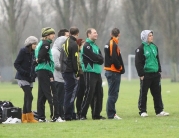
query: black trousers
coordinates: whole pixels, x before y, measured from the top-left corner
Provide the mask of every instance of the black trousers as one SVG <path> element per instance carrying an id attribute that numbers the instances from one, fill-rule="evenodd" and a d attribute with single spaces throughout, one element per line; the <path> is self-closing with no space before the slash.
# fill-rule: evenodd
<path id="1" fill-rule="evenodd" d="M 85 92 L 85 85 L 84 78 L 83 74 L 80 74 L 80 78 L 78 82 L 78 87 L 76 99 L 76 105 L 77 113 L 79 116 L 81 109 L 81 107 Z"/>
<path id="2" fill-rule="evenodd" d="M 102 81 L 101 74 L 99 74 L 88 72 L 84 72 L 85 88 L 85 95 L 84 99 L 82 103 L 81 110 L 81 116 L 86 117 L 87 112 L 90 104 L 91 104 L 92 112 L 92 118 L 97 117 L 99 117 L 102 110 L 102 102 L 103 96 L 102 85 Z"/>
<path id="3" fill-rule="evenodd" d="M 60 117 L 59 116 L 58 106 L 57 93 L 55 83 L 55 81 L 50 81 L 50 78 L 53 76 L 52 73 L 46 70 L 40 70 L 37 72 L 38 80 L 38 93 L 37 110 L 39 119 L 43 119 L 47 118 L 45 116 L 45 104 L 47 99 L 50 107 L 51 116 L 50 114 L 50 116 L 52 119 Z"/>
<path id="4" fill-rule="evenodd" d="M 56 87 L 57 92 L 58 102 L 59 116 L 63 118 L 64 118 L 64 91 L 65 93 L 64 88 L 64 82 L 59 82 L 55 81 Z"/>
<path id="5" fill-rule="evenodd" d="M 31 113 L 32 104 L 33 98 L 32 91 L 32 87 L 29 86 L 31 85 L 28 85 L 20 87 L 23 89 L 24 93 L 24 97 L 23 112 L 24 114 L 29 113 Z"/>
<path id="6" fill-rule="evenodd" d="M 100 114 L 102 110 L 103 98 L 103 87 L 101 87 L 100 91 L 99 91 L 96 93 L 95 93 L 93 98 L 91 102 L 91 109 L 92 117 L 93 119 L 101 117 L 100 116 Z"/>
<path id="7" fill-rule="evenodd" d="M 64 79 L 65 83 L 64 84 L 65 95 L 64 96 L 64 106 L 65 120 L 71 120 L 73 119 L 74 107 L 74 101 L 75 99 L 78 86 L 78 80 L 76 78 L 74 73 L 72 72 L 64 72 L 66 73 L 62 73 L 62 75 Z"/>
<path id="8" fill-rule="evenodd" d="M 161 112 L 162 110 L 163 112 L 163 105 L 161 93 L 161 77 L 160 73 L 146 73 L 143 80 L 140 80 L 140 92 L 138 104 L 138 107 L 140 111 L 139 114 L 144 113 L 142 112 L 147 112 L 147 106 L 146 108 L 147 100 L 147 96 L 148 90 L 149 88 L 153 97 L 155 113 L 157 114 Z"/>

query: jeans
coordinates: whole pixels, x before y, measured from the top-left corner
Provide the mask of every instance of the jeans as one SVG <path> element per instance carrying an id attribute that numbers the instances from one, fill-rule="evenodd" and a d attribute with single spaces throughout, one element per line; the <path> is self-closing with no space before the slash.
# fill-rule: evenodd
<path id="1" fill-rule="evenodd" d="M 58 118 L 59 116 L 58 107 L 57 94 L 55 86 L 55 82 L 54 81 L 50 81 L 51 76 L 49 75 L 49 71 L 45 70 L 40 70 L 37 72 L 38 78 L 38 93 L 37 106 L 37 110 L 39 118 L 40 119 L 45 119 L 45 104 L 47 99 L 50 106 L 50 108 L 51 116 L 50 114 L 51 119 Z"/>
<path id="2" fill-rule="evenodd" d="M 116 113 L 115 104 L 118 98 L 119 89 L 121 80 L 121 74 L 116 72 L 108 71 L 106 71 L 105 74 L 106 77 L 108 82 L 108 96 L 106 108 L 107 115 L 109 119 L 115 118 L 114 117 L 114 116 Z"/>
<path id="3" fill-rule="evenodd" d="M 78 80 L 76 78 L 74 73 L 72 72 L 64 72 L 66 73 L 62 73 L 62 75 L 64 79 L 65 83 L 64 84 L 65 95 L 64 96 L 64 106 L 65 120 L 71 120 L 73 116 L 74 108 L 74 102 L 76 95 L 78 84 Z"/>

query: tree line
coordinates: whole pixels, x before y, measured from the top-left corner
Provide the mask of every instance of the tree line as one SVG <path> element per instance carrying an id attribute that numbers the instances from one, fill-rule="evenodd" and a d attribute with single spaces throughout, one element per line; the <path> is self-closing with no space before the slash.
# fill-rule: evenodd
<path id="1" fill-rule="evenodd" d="M 110 30 L 115 27 L 119 28 L 121 32 L 120 45 L 125 64 L 127 65 L 127 56 L 130 54 L 134 54 L 135 49 L 141 44 L 140 36 L 140 32 L 145 29 L 150 29 L 154 31 L 154 42 L 160 48 L 160 53 L 161 64 L 170 66 L 169 70 L 171 81 L 179 81 L 179 71 L 178 67 L 179 61 L 179 54 L 176 53 L 179 51 L 179 0 L 138 0 L 134 1 L 128 0 L 61 0 L 53 0 L 49 1 L 41 0 L 0 0 L 0 15 L 1 13 L 0 22 L 0 44 L 1 48 L 0 53 L 0 68 L 7 66 L 12 66 L 15 58 L 20 47 L 23 47 L 24 39 L 30 35 L 34 35 L 40 39 L 41 28 L 48 26 L 53 27 L 57 31 L 62 28 L 66 28 L 68 29 L 72 26 L 77 26 L 80 30 L 80 37 L 84 39 L 86 38 L 85 32 L 87 28 L 92 27 L 98 31 L 99 36 L 97 42 L 102 51 L 105 44 L 110 37 Z"/>

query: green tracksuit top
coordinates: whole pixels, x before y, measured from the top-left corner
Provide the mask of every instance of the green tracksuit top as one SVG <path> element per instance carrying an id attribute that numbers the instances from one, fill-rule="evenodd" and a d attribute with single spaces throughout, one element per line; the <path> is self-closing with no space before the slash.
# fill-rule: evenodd
<path id="1" fill-rule="evenodd" d="M 47 70 L 52 72 L 53 74 L 54 70 L 54 63 L 51 50 L 50 45 L 53 42 L 50 40 L 41 40 L 38 44 L 35 50 L 35 58 L 38 59 L 39 62 L 35 69 L 36 71 L 41 70 Z"/>
<path id="2" fill-rule="evenodd" d="M 102 69 L 101 70 L 101 66 L 103 63 L 103 57 L 99 48 L 95 43 L 96 42 L 94 42 L 88 38 L 87 37 L 86 42 L 83 46 L 80 53 L 80 59 L 81 65 L 83 72 L 91 72 L 99 74 L 101 73 Z"/>
<path id="3" fill-rule="evenodd" d="M 158 72 L 159 66 L 158 67 L 158 62 L 157 58 L 158 52 L 157 48 L 153 43 L 149 44 L 145 42 L 141 42 L 144 44 L 144 54 L 145 58 L 146 58 L 144 67 L 144 71 L 149 73 L 152 72 Z"/>

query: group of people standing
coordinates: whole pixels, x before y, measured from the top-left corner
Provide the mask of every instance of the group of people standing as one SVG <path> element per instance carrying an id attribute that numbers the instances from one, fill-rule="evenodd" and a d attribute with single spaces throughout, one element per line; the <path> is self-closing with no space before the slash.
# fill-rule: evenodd
<path id="1" fill-rule="evenodd" d="M 50 114 L 51 122 L 61 122 L 74 120 L 78 119 L 82 120 L 86 120 L 89 106 L 91 106 L 91 111 L 92 119 L 97 120 L 106 118 L 101 115 L 103 100 L 103 91 L 101 74 L 102 70 L 102 64 L 104 63 L 105 74 L 108 84 L 108 97 L 106 107 L 107 118 L 110 119 L 123 119 L 117 115 L 115 105 L 118 98 L 121 79 L 121 74 L 125 73 L 125 69 L 119 46 L 118 46 L 120 35 L 120 30 L 117 28 L 113 28 L 111 32 L 111 37 L 104 47 L 104 58 L 99 47 L 95 42 L 98 37 L 97 31 L 93 28 L 87 29 L 86 34 L 87 38 L 84 40 L 79 38 L 79 29 L 76 27 L 71 27 L 70 30 L 62 29 L 58 32 L 58 37 L 54 42 L 51 49 L 51 45 L 55 37 L 55 30 L 50 27 L 42 28 L 42 38 L 39 43 L 37 38 L 33 36 L 28 37 L 25 41 L 25 47 L 22 47 L 14 63 L 14 66 L 17 71 L 16 77 L 18 84 L 24 92 L 24 100 L 22 118 L 22 123 L 31 122 L 47 122 L 45 114 L 45 104 L 47 99 L 50 106 Z M 160 75 L 161 69 L 158 53 L 158 49 L 153 42 L 153 31 L 149 30 L 146 30 L 141 33 L 142 44 L 136 51 L 136 58 L 135 62 L 137 71 L 140 78 L 140 93 L 138 106 L 140 111 L 139 114 L 143 117 L 148 116 L 146 108 L 147 94 L 148 89 L 150 88 L 154 100 L 156 115 L 159 116 L 165 116 L 170 114 L 163 111 L 163 105 L 161 95 Z M 38 89 L 37 108 L 38 120 L 35 120 L 31 110 L 33 97 L 32 93 L 33 83 L 37 75 L 38 81 Z M 75 98 L 76 100 L 76 114 L 75 111 Z"/>

